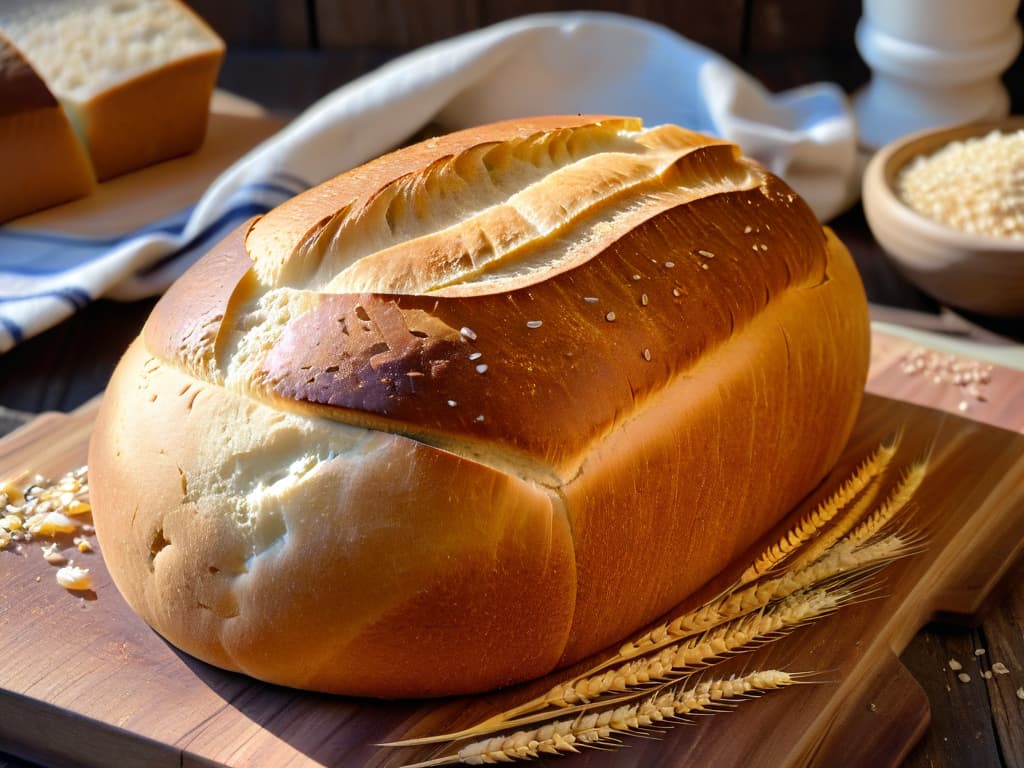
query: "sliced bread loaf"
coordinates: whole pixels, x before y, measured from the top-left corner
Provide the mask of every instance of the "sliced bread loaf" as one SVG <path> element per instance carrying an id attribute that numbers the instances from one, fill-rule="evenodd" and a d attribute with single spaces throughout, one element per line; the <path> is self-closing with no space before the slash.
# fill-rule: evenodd
<path id="1" fill-rule="evenodd" d="M 210 98 L 224 51 L 224 43 L 203 21 L 178 0 L 6 0 L 0 8 L 0 29 L 10 37 L 58 98 L 86 147 L 99 181 L 195 150 L 202 142 L 206 128 Z"/>

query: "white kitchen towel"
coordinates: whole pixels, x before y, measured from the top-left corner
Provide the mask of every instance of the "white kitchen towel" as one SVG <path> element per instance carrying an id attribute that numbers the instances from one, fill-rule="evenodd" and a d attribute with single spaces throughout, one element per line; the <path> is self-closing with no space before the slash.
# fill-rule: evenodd
<path id="1" fill-rule="evenodd" d="M 140 227 L 92 238 L 60 231 L 60 209 L 0 227 L 0 352 L 56 323 L 96 298 L 134 299 L 159 293 L 231 228 L 304 189 L 396 147 L 429 123 L 451 130 L 504 118 L 537 114 L 602 113 L 638 115 L 649 125 L 671 122 L 737 141 L 747 153 L 790 182 L 824 221 L 847 205 L 856 186 L 855 124 L 845 94 L 833 84 L 818 84 L 775 95 L 727 60 L 659 25 L 615 14 L 580 12 L 526 16 L 424 47 L 330 93 L 225 170 L 193 205 Z"/>

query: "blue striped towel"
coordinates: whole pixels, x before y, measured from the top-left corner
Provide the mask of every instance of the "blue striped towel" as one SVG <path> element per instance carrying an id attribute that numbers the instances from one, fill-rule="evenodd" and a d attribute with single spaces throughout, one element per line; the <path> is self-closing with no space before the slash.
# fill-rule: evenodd
<path id="1" fill-rule="evenodd" d="M 306 188 L 395 147 L 429 123 L 452 129 L 522 115 L 583 112 L 639 115 L 649 125 L 671 122 L 737 141 L 746 152 L 789 181 L 825 220 L 853 200 L 857 186 L 855 125 L 846 97 L 835 85 L 819 84 L 774 95 L 725 59 L 661 26 L 614 14 L 581 12 L 523 17 L 422 48 L 332 92 L 227 168 L 194 203 L 146 223 L 100 237 L 67 233 L 58 226 L 62 207 L 0 227 L 0 352 L 49 327 L 98 298 L 134 299 L 159 293 L 220 238 L 247 218 L 265 211 Z"/>

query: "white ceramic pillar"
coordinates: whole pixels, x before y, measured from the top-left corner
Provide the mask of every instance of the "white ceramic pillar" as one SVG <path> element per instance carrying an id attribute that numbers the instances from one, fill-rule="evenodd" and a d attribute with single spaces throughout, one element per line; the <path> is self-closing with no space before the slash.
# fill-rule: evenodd
<path id="1" fill-rule="evenodd" d="M 868 152 L 908 133 L 937 126 L 1004 117 L 1009 112 L 1009 97 L 999 78 L 1016 57 L 1021 49 L 1021 30 L 1015 18 L 1019 0 L 863 0 L 863 15 L 856 29 L 856 47 L 872 71 L 872 80 L 853 97 L 862 148 Z"/>

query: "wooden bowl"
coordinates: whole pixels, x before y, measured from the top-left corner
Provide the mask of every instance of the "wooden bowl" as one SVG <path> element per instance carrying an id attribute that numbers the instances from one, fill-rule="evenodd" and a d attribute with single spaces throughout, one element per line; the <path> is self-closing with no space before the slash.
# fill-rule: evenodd
<path id="1" fill-rule="evenodd" d="M 912 209 L 897 196 L 896 183 L 900 170 L 917 156 L 934 152 L 949 142 L 984 135 L 996 129 L 1006 132 L 1024 129 L 1024 117 L 1011 117 L 1000 121 L 977 123 L 916 133 L 890 143 L 877 152 L 867 166 L 863 180 L 862 200 L 868 223 L 875 237 L 899 270 L 913 283 L 945 304 L 983 314 L 1002 316 L 1024 316 L 1024 241 L 1004 237 L 971 234 L 929 218 Z"/>

